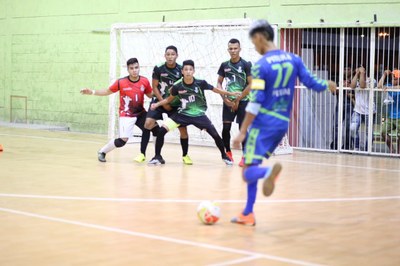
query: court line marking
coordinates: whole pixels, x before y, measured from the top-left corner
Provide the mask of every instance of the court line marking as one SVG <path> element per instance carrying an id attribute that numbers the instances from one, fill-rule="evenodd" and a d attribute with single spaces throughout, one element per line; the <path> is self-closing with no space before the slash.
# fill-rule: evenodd
<path id="1" fill-rule="evenodd" d="M 107 141 L 104 142 L 88 140 L 79 140 L 63 138 L 49 137 L 37 136 L 33 136 L 17 134 L 13 135 L 15 134 L 0 133 L 0 136 L 18 137 L 22 137 L 36 139 L 40 139 L 54 141 L 67 142 L 86 143 L 103 144 Z"/>
<path id="2" fill-rule="evenodd" d="M 258 259 L 262 258 L 262 257 L 255 255 L 257 256 L 249 256 L 241 258 L 234 260 L 227 261 L 215 264 L 211 264 L 208 266 L 220 266 L 233 265 L 245 262 L 247 262 Z"/>
<path id="3" fill-rule="evenodd" d="M 198 203 L 206 199 L 157 199 L 135 198 L 120 198 L 98 197 L 86 197 L 66 196 L 44 195 L 22 194 L 18 194 L 0 193 L 0 197 L 7 198 L 18 198 L 41 199 L 63 200 L 80 201 L 94 201 L 117 202 L 127 202 L 150 203 Z M 258 200 L 257 203 L 313 203 L 336 202 L 343 202 L 366 201 L 396 200 L 400 200 L 400 196 L 383 196 L 379 197 L 363 197 L 341 198 L 326 198 L 292 199 L 284 199 L 262 200 Z M 213 200 L 221 203 L 245 203 L 247 200 L 224 200 Z"/>
<path id="4" fill-rule="evenodd" d="M 8 213 L 20 215 L 29 217 L 38 218 L 44 220 L 68 224 L 110 232 L 122 234 L 149 239 L 173 243 L 177 244 L 202 248 L 230 253 L 245 255 L 250 256 L 258 256 L 265 259 L 282 262 L 298 265 L 317 266 L 322 266 L 319 264 L 312 263 L 305 261 L 292 259 L 266 254 L 249 251 L 204 243 L 174 238 L 139 232 L 126 230 L 114 227 L 105 226 L 89 223 L 48 216 L 39 214 L 0 207 L 0 211 Z"/>
<path id="5" fill-rule="evenodd" d="M 400 172 L 400 169 L 387 169 L 383 168 L 367 167 L 350 165 L 336 164 L 324 163 L 305 161 L 301 161 L 286 159 L 279 159 L 279 161 L 300 164 L 306 164 L 324 166 L 332 167 L 351 168 L 363 170 L 368 171 L 375 171 L 396 172 Z M 79 140 L 59 138 L 49 137 L 35 136 L 23 135 L 19 134 L 13 135 L 15 134 L 0 133 L 0 137 L 1 136 L 20 137 L 49 140 L 67 142 L 87 143 L 98 144 L 104 144 L 104 142 L 97 141 L 83 140 Z M 209 152 L 201 152 L 191 151 L 191 153 L 199 153 L 203 154 L 205 153 L 212 154 Z"/>

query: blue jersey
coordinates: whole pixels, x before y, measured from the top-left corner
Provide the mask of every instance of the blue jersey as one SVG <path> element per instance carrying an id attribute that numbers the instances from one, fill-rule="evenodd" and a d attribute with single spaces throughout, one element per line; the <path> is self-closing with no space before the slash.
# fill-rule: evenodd
<path id="1" fill-rule="evenodd" d="M 390 106 L 389 104 L 388 114 L 389 118 L 394 119 L 399 119 L 400 117 L 400 92 L 389 91 L 388 93 L 392 99 Z"/>
<path id="2" fill-rule="evenodd" d="M 294 92 L 297 78 L 307 87 L 316 91 L 324 91 L 328 89 L 328 84 L 326 80 L 322 80 L 317 78 L 310 73 L 299 56 L 280 50 L 274 50 L 266 53 L 254 66 L 252 70 L 253 80 L 250 101 L 261 105 L 259 112 L 252 124 L 258 127 L 267 127 L 273 125 L 281 125 L 286 128 L 290 119 L 290 115 L 293 103 Z"/>

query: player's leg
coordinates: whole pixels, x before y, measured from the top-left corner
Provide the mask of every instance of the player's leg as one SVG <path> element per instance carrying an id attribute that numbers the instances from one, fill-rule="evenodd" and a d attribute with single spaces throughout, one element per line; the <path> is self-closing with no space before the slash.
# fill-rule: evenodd
<path id="1" fill-rule="evenodd" d="M 182 149 L 182 159 L 185 165 L 192 165 L 193 163 L 190 157 L 188 156 L 189 140 L 187 129 L 187 127 L 186 126 L 182 126 L 178 128 L 180 132 L 180 141 Z"/>
<path id="2" fill-rule="evenodd" d="M 151 165 L 156 165 L 165 164 L 165 160 L 163 158 L 161 154 L 162 148 L 164 144 L 164 140 L 165 136 L 168 132 L 173 130 L 179 127 L 179 124 L 173 120 L 173 117 L 166 119 L 164 123 L 164 124 L 160 129 L 156 140 L 155 151 L 155 156 L 150 160 L 148 164 Z"/>
<path id="3" fill-rule="evenodd" d="M 231 159 L 227 156 L 222 138 L 219 135 L 217 131 L 211 121 L 206 115 L 200 117 L 196 117 L 192 122 L 193 125 L 198 128 L 202 130 L 205 129 L 208 134 L 214 139 L 215 143 L 219 150 L 220 151 L 222 160 L 224 161 L 226 165 L 232 165 L 233 163 Z"/>
<path id="4" fill-rule="evenodd" d="M 236 122 L 237 122 L 239 126 L 239 130 L 241 129 L 242 121 L 243 123 L 246 112 L 247 101 L 241 101 L 239 104 L 237 112 Z M 245 165 L 244 162 L 244 153 L 246 140 L 247 138 L 242 142 L 242 156 L 239 166 L 242 167 Z"/>
<path id="5" fill-rule="evenodd" d="M 149 142 L 150 136 L 150 130 L 145 128 L 145 124 L 147 112 L 143 112 L 142 114 L 137 117 L 136 126 L 137 126 L 141 129 L 142 133 L 140 148 L 140 154 L 137 156 L 136 156 L 134 160 L 137 162 L 144 162 L 146 159 L 145 154 L 146 156 L 146 150 Z"/>
<path id="6" fill-rule="evenodd" d="M 147 113 L 146 120 L 144 126 L 145 128 L 149 130 L 153 133 L 153 137 L 156 138 L 158 134 L 158 132 L 160 128 L 157 122 L 157 120 L 161 120 L 162 118 L 163 110 L 160 108 L 158 108 L 154 110 L 149 109 Z"/>
<path id="7" fill-rule="evenodd" d="M 233 163 L 233 157 L 230 145 L 231 139 L 231 135 L 230 133 L 233 120 L 234 121 L 236 114 L 236 112 L 232 111 L 232 109 L 225 104 L 223 104 L 222 118 L 223 120 L 222 138 L 226 152 L 226 153 Z"/>
<path id="8" fill-rule="evenodd" d="M 130 117 L 120 117 L 119 120 L 119 138 L 111 140 L 104 146 L 99 150 L 98 155 L 98 160 L 101 162 L 106 162 L 106 154 L 113 150 L 113 149 L 122 147 L 125 145 L 129 138 L 133 133 L 133 129 L 136 122 L 136 118 Z"/>
<path id="9" fill-rule="evenodd" d="M 263 192 L 267 197 L 273 193 L 275 186 L 275 182 L 282 168 L 282 166 L 278 163 L 271 167 L 266 167 L 260 166 L 264 157 L 269 158 L 284 136 L 287 130 L 268 130 L 261 130 L 257 128 L 251 128 L 249 132 L 245 147 L 245 165 L 242 174 L 244 180 L 247 184 L 247 199 L 245 207 L 241 213 L 236 217 L 232 218 L 231 222 L 244 225 L 255 225 L 255 218 L 253 209 L 256 199 L 258 180 L 264 178 L 263 187 Z"/>

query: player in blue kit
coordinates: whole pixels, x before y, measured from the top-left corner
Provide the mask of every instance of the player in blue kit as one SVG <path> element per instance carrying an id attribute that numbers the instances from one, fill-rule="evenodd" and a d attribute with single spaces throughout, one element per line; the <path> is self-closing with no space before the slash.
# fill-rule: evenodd
<path id="1" fill-rule="evenodd" d="M 306 87 L 319 92 L 330 90 L 331 92 L 336 93 L 336 84 L 332 81 L 321 80 L 313 76 L 307 69 L 299 56 L 278 49 L 273 43 L 274 31 L 268 22 L 264 20 L 258 20 L 253 23 L 249 32 L 250 37 L 257 51 L 263 56 L 254 66 L 252 70 L 253 79 L 251 88 L 250 101 L 246 108 L 246 114 L 239 134 L 234 141 L 234 147 L 239 148 L 242 141 L 247 137 L 245 148 L 245 165 L 243 169 L 243 178 L 247 185 L 247 202 L 244 210 L 236 217 L 232 218 L 231 222 L 244 225 L 256 225 L 253 209 L 256 198 L 258 180 L 264 178 L 263 187 L 263 194 L 268 197 L 273 193 L 276 180 L 283 167 L 278 163 L 271 167 L 264 167 L 260 166 L 264 158 L 269 158 L 281 141 L 288 129 L 294 93 L 294 88 L 298 77 Z"/>

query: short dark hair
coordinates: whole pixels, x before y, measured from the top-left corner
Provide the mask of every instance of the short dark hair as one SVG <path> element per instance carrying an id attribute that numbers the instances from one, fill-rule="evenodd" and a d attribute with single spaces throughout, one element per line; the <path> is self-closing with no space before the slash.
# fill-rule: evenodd
<path id="1" fill-rule="evenodd" d="M 240 47 L 240 41 L 238 39 L 234 38 L 233 38 L 229 40 L 228 44 L 237 44 L 235 43 L 239 44 Z"/>
<path id="2" fill-rule="evenodd" d="M 237 39 L 233 38 L 229 40 L 228 44 L 231 44 L 229 43 L 233 44 L 238 43 L 240 47 L 240 41 Z"/>
<path id="3" fill-rule="evenodd" d="M 271 25 L 265 20 L 258 20 L 254 22 L 253 23 L 249 31 L 250 38 L 251 37 L 253 37 L 256 33 L 260 33 L 265 37 L 267 41 L 273 41 L 274 39 L 274 31 Z"/>
<path id="4" fill-rule="evenodd" d="M 127 62 L 127 66 L 137 63 L 138 65 L 139 63 L 137 58 L 130 58 Z"/>
<path id="5" fill-rule="evenodd" d="M 183 60 L 182 67 L 185 67 L 186 65 L 193 66 L 191 67 L 195 68 L 195 65 L 193 60 L 185 60 L 184 62 Z"/>
<path id="6" fill-rule="evenodd" d="M 178 50 L 176 46 L 171 45 L 167 47 L 166 46 L 165 52 L 168 52 L 166 51 L 170 49 L 173 50 L 178 54 Z"/>

